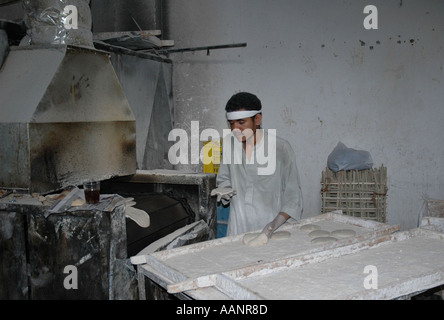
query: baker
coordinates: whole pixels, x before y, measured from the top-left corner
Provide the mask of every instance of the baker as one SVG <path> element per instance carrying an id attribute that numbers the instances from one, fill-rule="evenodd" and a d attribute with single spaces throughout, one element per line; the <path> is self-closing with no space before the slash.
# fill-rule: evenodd
<path id="1" fill-rule="evenodd" d="M 230 204 L 230 213 L 228 223 L 227 235 L 231 236 L 258 230 L 263 230 L 255 236 L 249 239 L 247 245 L 255 247 L 266 244 L 273 233 L 290 218 L 300 220 L 302 212 L 302 195 L 299 176 L 294 152 L 289 142 L 261 129 L 262 119 L 262 104 L 256 95 L 241 91 L 230 98 L 226 105 L 227 119 L 232 132 L 224 138 L 223 151 L 224 155 L 216 181 L 218 187 L 211 193 L 225 205 Z M 270 151 L 275 157 L 275 163 L 274 170 L 262 170 L 264 165 L 260 160 L 266 152 L 270 156 Z M 227 149 L 231 154 L 230 158 L 225 156 Z"/>

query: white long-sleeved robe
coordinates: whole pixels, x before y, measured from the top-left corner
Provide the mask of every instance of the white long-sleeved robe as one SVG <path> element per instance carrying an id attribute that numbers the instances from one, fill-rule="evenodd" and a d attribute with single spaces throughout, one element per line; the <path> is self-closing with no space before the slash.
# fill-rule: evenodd
<path id="1" fill-rule="evenodd" d="M 289 142 L 264 131 L 264 136 L 258 145 L 254 147 L 254 156 L 248 161 L 244 150 L 238 153 L 240 142 L 231 134 L 223 139 L 230 139 L 224 142 L 222 153 L 228 152 L 227 147 L 231 147 L 232 156 L 230 160 L 221 163 L 217 179 L 217 187 L 231 186 L 238 193 L 230 200 L 230 211 L 227 234 L 229 236 L 263 229 L 271 221 L 282 211 L 298 221 L 301 217 L 302 209 L 302 195 L 299 176 L 294 152 Z M 256 155 L 261 154 L 271 159 L 269 152 L 275 152 L 275 172 L 270 175 L 258 174 L 258 169 L 267 167 L 273 161 L 260 165 Z M 269 139 L 275 137 L 275 144 L 271 143 Z M 234 148 L 237 143 L 238 148 Z"/>

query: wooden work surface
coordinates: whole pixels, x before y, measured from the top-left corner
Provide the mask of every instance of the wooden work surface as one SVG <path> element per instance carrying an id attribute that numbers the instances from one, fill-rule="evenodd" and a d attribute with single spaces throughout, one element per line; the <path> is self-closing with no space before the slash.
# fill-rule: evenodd
<path id="1" fill-rule="evenodd" d="M 239 286 L 239 280 L 248 278 L 253 282 L 265 274 L 272 273 L 277 275 L 276 271 L 289 265 L 294 266 L 300 265 L 297 258 L 312 255 L 322 255 L 323 251 L 350 245 L 389 234 L 399 230 L 399 226 L 391 226 L 381 223 L 347 216 L 334 212 L 303 220 L 296 224 L 286 224 L 279 229 L 291 232 L 291 237 L 284 241 L 271 240 L 265 246 L 254 248 L 246 246 L 241 242 L 244 235 L 229 237 L 164 251 L 153 253 L 149 255 L 132 257 L 131 261 L 138 266 L 139 272 L 161 285 L 171 293 L 185 292 L 187 296 L 196 299 L 248 299 L 265 298 L 261 295 L 251 294 L 252 291 Z M 353 229 L 356 233 L 356 237 L 339 240 L 331 244 L 323 245 L 313 245 L 307 232 L 301 230 L 300 227 L 307 224 L 318 224 L 323 230 L 330 231 L 341 229 Z M 275 283 L 273 287 L 277 289 L 277 295 L 273 299 L 281 299 L 284 295 L 279 293 L 279 285 Z M 230 292 L 221 293 L 221 287 L 227 286 L 227 282 L 232 287 Z M 290 283 L 290 287 L 295 285 Z"/>

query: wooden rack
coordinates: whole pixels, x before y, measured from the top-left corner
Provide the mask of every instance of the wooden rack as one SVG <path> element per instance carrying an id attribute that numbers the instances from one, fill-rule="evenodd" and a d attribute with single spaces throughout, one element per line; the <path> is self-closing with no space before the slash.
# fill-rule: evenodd
<path id="1" fill-rule="evenodd" d="M 356 217 L 373 220 L 385 223 L 386 219 L 387 179 L 387 168 L 382 165 L 379 169 L 357 170 L 334 172 L 327 168 L 322 173 L 321 187 L 322 201 L 322 205 L 321 212 L 324 213 L 336 210 L 342 210 L 344 214 Z"/>

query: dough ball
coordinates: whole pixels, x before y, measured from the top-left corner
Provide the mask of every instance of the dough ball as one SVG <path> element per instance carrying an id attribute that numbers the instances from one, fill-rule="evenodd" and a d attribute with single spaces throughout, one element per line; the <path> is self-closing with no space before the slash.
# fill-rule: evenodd
<path id="1" fill-rule="evenodd" d="M 343 238 L 347 238 L 352 237 L 356 235 L 356 233 L 354 230 L 348 229 L 339 229 L 341 230 L 336 230 L 331 232 L 331 236 L 343 239 Z"/>
<path id="2" fill-rule="evenodd" d="M 323 230 L 315 230 L 311 232 L 307 235 L 312 238 L 322 237 L 326 237 L 330 236 L 330 232 Z"/>
<path id="3" fill-rule="evenodd" d="M 244 244 L 250 247 L 257 247 L 265 245 L 267 242 L 268 244 L 268 237 L 263 233 L 258 233 L 247 241 L 247 240 L 244 235 Z"/>
<path id="4" fill-rule="evenodd" d="M 291 233 L 287 231 L 277 231 L 272 234 L 270 238 L 272 240 L 285 240 L 291 237 Z"/>
<path id="5" fill-rule="evenodd" d="M 318 237 L 311 240 L 311 243 L 317 245 L 328 244 L 333 242 L 337 240 L 337 238 L 331 237 Z"/>
<path id="6" fill-rule="evenodd" d="M 307 224 L 302 226 L 301 225 L 300 230 L 306 232 L 311 232 L 315 230 L 319 230 L 322 228 L 318 225 L 312 224 Z"/>
<path id="7" fill-rule="evenodd" d="M 260 234 L 258 233 L 247 233 L 249 234 L 245 234 L 243 238 L 243 243 L 246 245 L 253 239 L 257 237 Z"/>

